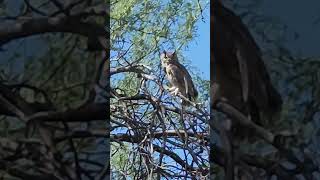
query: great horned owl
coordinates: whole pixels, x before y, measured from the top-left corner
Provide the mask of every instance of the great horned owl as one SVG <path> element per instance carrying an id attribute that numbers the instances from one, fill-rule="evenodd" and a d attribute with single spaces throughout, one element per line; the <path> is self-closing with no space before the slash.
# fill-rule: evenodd
<path id="1" fill-rule="evenodd" d="M 162 51 L 164 52 L 160 55 L 161 63 L 163 69 L 169 82 L 170 82 L 171 86 L 168 91 L 172 92 L 172 94 L 176 95 L 180 92 L 183 96 L 187 98 L 191 101 L 195 101 L 198 95 L 198 93 L 194 85 L 191 77 L 187 70 L 183 65 L 179 63 L 178 58 L 176 54 L 176 52 L 170 52 Z M 182 102 L 183 104 L 187 104 L 183 101 Z"/>

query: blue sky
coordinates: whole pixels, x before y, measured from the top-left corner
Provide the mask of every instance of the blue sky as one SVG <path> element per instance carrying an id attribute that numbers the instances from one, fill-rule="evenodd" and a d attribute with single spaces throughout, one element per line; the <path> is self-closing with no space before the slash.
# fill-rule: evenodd
<path id="1" fill-rule="evenodd" d="M 288 26 L 288 30 L 286 34 L 287 42 L 284 42 L 284 45 L 297 55 L 308 56 L 319 56 L 319 51 L 318 44 L 320 40 L 320 36 L 318 35 L 320 28 L 320 19 L 319 6 L 320 2 L 317 0 L 312 0 L 308 3 L 303 3 L 299 0 L 285 0 L 281 1 L 271 0 L 264 0 L 259 11 L 264 14 L 270 17 L 275 17 Z M 203 74 L 202 78 L 209 80 L 210 78 L 210 34 L 209 7 L 204 10 L 205 23 L 200 20 L 197 23 L 198 27 L 197 36 L 191 43 L 187 51 L 183 52 L 187 59 L 191 61 L 192 65 L 198 68 Z M 294 38 L 295 33 L 299 35 L 298 38 Z M 286 5 L 290 3 L 290 7 Z M 301 11 L 304 13 L 296 13 Z M 286 7 L 285 12 L 284 7 Z"/>
<path id="2" fill-rule="evenodd" d="M 256 10 L 254 12 L 270 18 L 270 17 L 286 26 L 286 30 L 284 34 L 285 38 L 286 38 L 282 45 L 289 49 L 294 56 L 298 56 L 307 57 L 311 56 L 315 57 L 319 56 L 319 45 L 320 38 L 319 34 L 320 30 L 320 1 L 318 0 L 300 1 L 302 0 L 260 0 L 259 8 Z M 255 0 L 244 0 L 240 2 L 246 4 L 251 3 Z"/>
<path id="3" fill-rule="evenodd" d="M 264 0 L 260 9 L 262 13 L 268 16 L 274 17 L 278 19 L 287 26 L 287 32 L 286 34 L 287 42 L 285 42 L 285 46 L 291 50 L 295 55 L 310 56 L 319 56 L 319 45 L 320 38 L 319 34 L 320 26 L 319 20 L 320 16 L 320 0 L 311 0 L 304 2 L 300 0 L 284 0 L 280 1 L 270 0 Z"/>

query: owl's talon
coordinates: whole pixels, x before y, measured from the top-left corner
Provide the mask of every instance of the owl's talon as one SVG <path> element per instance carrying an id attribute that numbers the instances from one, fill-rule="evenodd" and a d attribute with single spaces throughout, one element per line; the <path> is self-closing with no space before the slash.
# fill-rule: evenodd
<path id="1" fill-rule="evenodd" d="M 176 89 L 175 87 L 171 87 L 167 89 L 170 91 L 171 92 Z"/>
<path id="2" fill-rule="evenodd" d="M 174 95 L 177 96 L 179 92 L 179 88 L 175 88 L 175 90 L 173 92 Z"/>
<path id="3" fill-rule="evenodd" d="M 170 94 L 177 96 L 178 92 L 179 92 L 179 88 L 173 87 L 172 87 L 167 90 L 171 93 Z"/>

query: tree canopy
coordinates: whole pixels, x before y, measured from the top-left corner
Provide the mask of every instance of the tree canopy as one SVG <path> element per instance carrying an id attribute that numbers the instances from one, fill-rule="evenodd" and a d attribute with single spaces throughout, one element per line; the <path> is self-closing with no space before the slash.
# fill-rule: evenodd
<path id="1" fill-rule="evenodd" d="M 209 117 L 209 82 L 200 78 L 198 74 L 193 71 L 192 65 L 182 52 L 197 35 L 197 22 L 203 20 L 209 22 L 203 11 L 209 7 L 209 1 L 182 1 L 178 0 L 166 1 L 148 1 L 134 0 L 132 1 L 111 1 L 111 29 L 111 57 L 110 62 L 111 84 L 111 99 L 110 103 L 111 117 L 111 163 L 112 177 L 116 179 L 122 178 L 143 179 L 148 178 L 152 179 L 163 178 L 168 179 L 191 178 L 207 176 L 209 171 L 208 144 L 206 140 L 209 128 L 207 124 Z M 178 98 L 170 95 L 166 89 L 168 84 L 160 65 L 160 54 L 163 50 L 170 51 L 177 51 L 180 61 L 186 65 L 191 73 L 198 89 L 201 93 L 198 102 L 203 102 L 201 106 L 186 108 L 182 121 L 181 112 L 181 105 Z"/>

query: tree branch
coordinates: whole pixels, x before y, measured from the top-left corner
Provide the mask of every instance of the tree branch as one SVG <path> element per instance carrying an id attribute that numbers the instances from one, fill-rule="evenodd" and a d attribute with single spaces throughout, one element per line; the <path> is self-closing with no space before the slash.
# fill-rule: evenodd
<path id="1" fill-rule="evenodd" d="M 0 46 L 1 46 L 15 39 L 51 32 L 59 32 L 72 33 L 81 35 L 89 37 L 99 37 L 106 39 L 108 34 L 107 30 L 101 25 L 95 23 L 85 22 L 79 21 L 78 17 L 69 16 L 65 17 L 54 17 L 46 18 L 48 17 L 38 18 L 31 18 L 20 20 L 15 21 L 17 22 L 11 23 L 0 23 Z"/>

